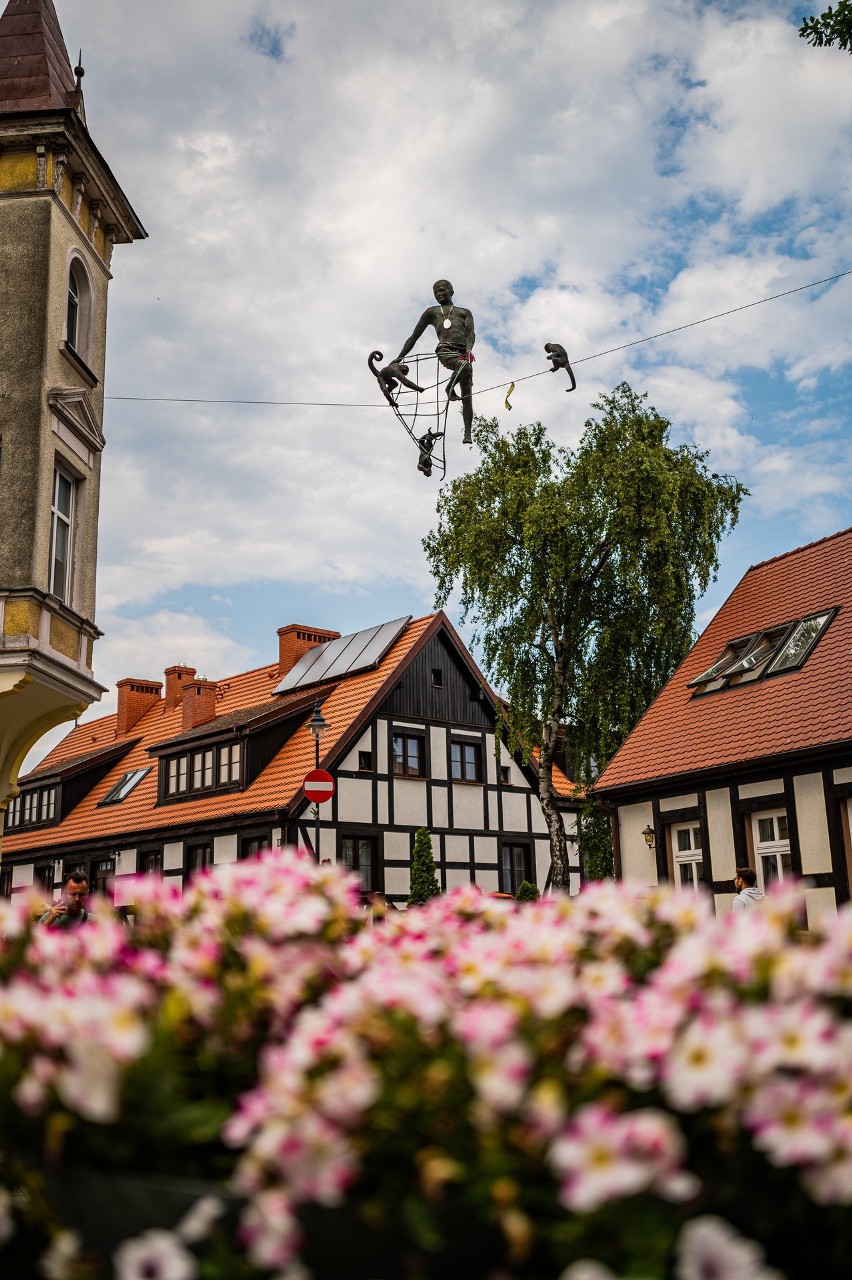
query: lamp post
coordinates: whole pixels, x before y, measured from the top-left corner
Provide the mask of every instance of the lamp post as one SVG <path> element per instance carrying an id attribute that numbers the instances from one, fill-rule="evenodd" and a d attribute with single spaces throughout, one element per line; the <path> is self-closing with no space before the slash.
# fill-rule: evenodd
<path id="1" fill-rule="evenodd" d="M 315 747 L 315 768 L 319 769 L 320 755 L 320 740 L 329 727 L 321 712 L 319 699 L 316 699 L 312 716 L 307 726 L 314 739 Z M 320 863 L 320 849 L 319 845 L 320 829 L 319 804 L 314 805 L 315 819 L 315 860 Z"/>

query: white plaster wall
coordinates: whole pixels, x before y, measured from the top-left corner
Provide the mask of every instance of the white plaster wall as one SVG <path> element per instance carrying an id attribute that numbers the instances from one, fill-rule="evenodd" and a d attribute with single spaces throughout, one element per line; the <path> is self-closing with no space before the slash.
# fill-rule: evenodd
<path id="1" fill-rule="evenodd" d="M 394 815 L 395 823 L 420 827 L 427 824 L 426 782 L 413 779 L 394 779 Z"/>
<path id="2" fill-rule="evenodd" d="M 484 893 L 490 893 L 499 891 L 499 879 L 497 870 L 478 870 L 475 875 L 475 882 Z"/>
<path id="3" fill-rule="evenodd" d="M 18 889 L 27 888 L 33 885 L 34 881 L 34 863 L 14 865 L 12 872 L 12 889 Z"/>
<path id="4" fill-rule="evenodd" d="M 448 805 L 449 792 L 447 787 L 441 786 L 432 786 L 432 801 L 433 829 L 445 829 L 449 826 Z"/>
<path id="5" fill-rule="evenodd" d="M 462 836 L 446 835 L 444 841 L 446 861 L 463 861 L 467 862 L 469 859 L 469 842 L 468 837 Z"/>
<path id="6" fill-rule="evenodd" d="M 467 828 L 482 828 L 484 820 L 483 790 L 480 786 L 462 785 L 453 785 L 453 826 Z"/>
<path id="7" fill-rule="evenodd" d="M 440 727 L 434 727 L 430 729 L 431 775 L 434 779 L 445 780 L 447 776 L 447 753 L 446 730 Z"/>
<path id="8" fill-rule="evenodd" d="M 343 824 L 355 822 L 369 824 L 373 822 L 372 805 L 372 781 L 368 779 L 341 778 L 337 779 L 338 800 L 338 821 Z"/>
<path id="9" fill-rule="evenodd" d="M 133 875 L 137 870 L 137 853 L 136 848 L 117 852 L 116 857 L 115 873 L 116 877 L 124 875 Z"/>
<path id="10" fill-rule="evenodd" d="M 384 719 L 380 719 L 377 723 L 377 758 L 376 762 L 377 772 L 381 774 L 387 774 L 388 770 L 388 722 Z"/>
<path id="11" fill-rule="evenodd" d="M 524 833 L 528 831 L 526 797 L 522 794 L 503 792 L 503 831 L 508 832 L 519 832 Z"/>
<path id="12" fill-rule="evenodd" d="M 720 894 L 714 894 L 714 904 L 717 917 L 723 917 L 731 913 L 733 903 L 737 895 L 735 894 Z"/>
<path id="13" fill-rule="evenodd" d="M 571 873 L 569 876 L 569 896 L 577 896 L 581 890 L 581 883 L 579 873 Z"/>
<path id="14" fill-rule="evenodd" d="M 726 788 L 720 788 L 706 792 L 706 799 L 708 834 L 710 849 L 710 869 L 713 880 L 734 879 L 736 867 L 736 852 L 734 843 L 733 820 L 730 801 L 730 791 Z"/>
<path id="15" fill-rule="evenodd" d="M 116 907 L 127 906 L 133 899 L 134 895 L 133 888 L 129 882 L 131 877 L 127 877 L 123 880 L 117 877 L 113 885 L 113 902 Z"/>
<path id="16" fill-rule="evenodd" d="M 531 815 L 532 830 L 538 833 L 547 832 L 547 827 L 542 810 L 540 801 L 536 795 L 532 795 L 530 807 Z M 567 815 L 563 814 L 563 821 L 566 831 L 569 829 L 567 819 Z"/>
<path id="17" fill-rule="evenodd" d="M 411 840 L 407 833 L 393 830 L 389 830 L 384 833 L 383 849 L 385 859 L 409 859 L 411 850 Z"/>
<path id="18" fill-rule="evenodd" d="M 799 838 L 802 858 L 802 870 L 804 875 L 832 871 L 829 835 L 822 775 L 814 773 L 794 777 L 794 789 Z"/>
<path id="19" fill-rule="evenodd" d="M 543 889 L 549 873 L 551 861 L 549 841 L 536 840 L 534 847 L 534 859 L 536 883 L 539 888 Z"/>
<path id="20" fill-rule="evenodd" d="M 384 870 L 385 893 L 389 895 L 400 894 L 408 895 L 410 891 L 410 870 L 406 868 L 399 868 L 391 867 Z"/>
<path id="21" fill-rule="evenodd" d="M 783 792 L 784 786 L 783 779 L 774 779 L 761 782 L 757 782 L 744 784 L 740 784 L 738 789 L 740 798 L 744 799 L 758 797 L 769 794 Z"/>
<path id="22" fill-rule="evenodd" d="M 852 767 L 846 767 L 834 770 L 834 782 L 839 785 L 845 783 L 852 782 Z"/>
<path id="23" fill-rule="evenodd" d="M 320 855 L 321 859 L 328 859 L 333 862 L 336 857 L 337 847 L 336 832 L 335 828 L 324 829 L 320 827 Z"/>
<path id="24" fill-rule="evenodd" d="M 163 853 L 163 867 L 164 871 L 181 870 L 183 866 L 183 845 L 180 843 L 164 844 Z"/>
<path id="25" fill-rule="evenodd" d="M 388 797 L 388 783 L 381 781 L 377 783 L 377 821 L 380 826 L 387 826 L 389 820 Z"/>
<path id="26" fill-rule="evenodd" d="M 214 864 L 224 864 L 236 862 L 238 855 L 238 837 L 236 833 L 230 833 L 223 835 L 215 835 L 213 843 L 213 852 Z"/>
<path id="27" fill-rule="evenodd" d="M 487 801 L 487 825 L 490 830 L 500 830 L 499 811 L 499 797 L 496 791 L 488 792 Z"/>
<path id="28" fill-rule="evenodd" d="M 485 836 L 474 836 L 474 855 L 476 861 L 497 864 L 499 857 L 499 841 L 494 838 Z"/>
<path id="29" fill-rule="evenodd" d="M 497 764 L 494 753 L 495 749 L 494 734 L 487 734 L 485 737 L 484 747 L 486 768 L 486 776 L 487 782 L 493 785 L 497 783 Z"/>
<path id="30" fill-rule="evenodd" d="M 823 921 L 828 925 L 837 912 L 834 890 L 830 888 L 815 888 L 806 890 L 805 895 L 808 928 L 812 930 L 818 929 Z"/>
<path id="31" fill-rule="evenodd" d="M 697 793 L 683 794 L 683 795 L 663 797 L 660 801 L 660 811 L 670 811 L 676 809 L 694 807 L 698 805 L 698 797 Z"/>
<path id="32" fill-rule="evenodd" d="M 367 751 L 371 750 L 372 737 L 371 730 L 368 728 L 345 757 L 339 767 L 343 771 L 357 771 L 359 766 L 358 759 L 358 755 L 359 751 L 363 750 Z"/>
<path id="33" fill-rule="evenodd" d="M 471 878 L 469 870 L 465 870 L 453 868 L 446 869 L 446 887 L 447 891 L 470 884 Z"/>
<path id="34" fill-rule="evenodd" d="M 280 827 L 273 827 L 271 830 L 270 840 L 272 848 L 280 848 L 282 844 L 282 832 Z"/>
<path id="35" fill-rule="evenodd" d="M 651 802 L 643 802 L 619 807 L 618 811 L 623 879 L 637 881 L 647 885 L 657 884 L 655 850 L 648 848 L 641 833 L 646 826 L 653 825 L 653 815 Z"/>

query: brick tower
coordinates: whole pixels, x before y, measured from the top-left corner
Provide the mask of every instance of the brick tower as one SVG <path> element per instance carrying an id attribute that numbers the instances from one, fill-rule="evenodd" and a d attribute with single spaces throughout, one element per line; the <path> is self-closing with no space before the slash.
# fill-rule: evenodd
<path id="1" fill-rule="evenodd" d="M 72 70 L 52 0 L 10 0 L 0 18 L 0 835 L 5 807 L 16 792 L 17 772 L 29 748 L 50 728 L 79 714 L 104 692 L 92 676 L 92 649 L 99 632 L 95 624 L 95 587 L 108 283 L 113 246 L 145 237 L 145 231 L 87 131 L 79 68 Z"/>

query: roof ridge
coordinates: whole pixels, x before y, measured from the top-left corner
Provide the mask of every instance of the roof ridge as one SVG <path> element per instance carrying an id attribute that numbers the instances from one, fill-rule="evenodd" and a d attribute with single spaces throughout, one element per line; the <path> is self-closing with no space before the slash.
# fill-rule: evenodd
<path id="1" fill-rule="evenodd" d="M 827 542 L 852 534 L 852 525 L 834 533 L 815 540 L 751 565 L 747 572 L 751 573 L 752 571 L 802 553 Z"/>

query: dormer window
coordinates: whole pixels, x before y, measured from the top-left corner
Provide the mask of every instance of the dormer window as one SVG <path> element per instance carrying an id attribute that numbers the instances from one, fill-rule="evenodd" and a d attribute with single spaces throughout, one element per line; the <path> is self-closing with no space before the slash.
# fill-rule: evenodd
<path id="1" fill-rule="evenodd" d="M 221 789 L 232 789 L 241 784 L 242 745 L 239 741 L 215 747 L 207 747 L 171 756 L 161 761 L 162 794 L 166 800 L 185 796 L 193 797 Z"/>
<path id="2" fill-rule="evenodd" d="M 56 802 L 56 786 L 51 786 L 23 792 L 10 803 L 6 816 L 6 829 L 10 831 L 18 828 L 51 825 L 55 823 L 57 807 Z"/>
<path id="3" fill-rule="evenodd" d="M 719 659 L 687 685 L 698 695 L 754 682 L 762 678 L 795 670 L 804 664 L 837 611 L 833 609 L 729 641 Z"/>

